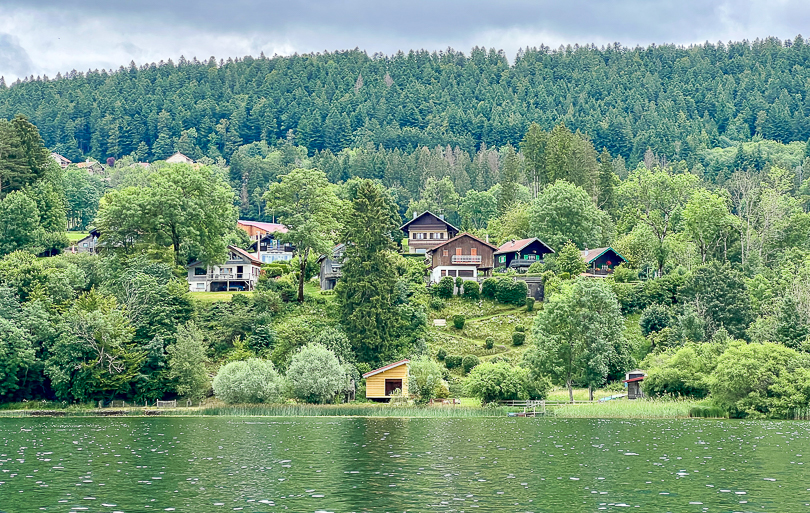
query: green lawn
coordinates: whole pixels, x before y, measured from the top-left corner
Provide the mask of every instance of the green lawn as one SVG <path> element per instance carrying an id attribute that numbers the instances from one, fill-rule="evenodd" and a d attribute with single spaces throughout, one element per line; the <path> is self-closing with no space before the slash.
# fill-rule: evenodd
<path id="1" fill-rule="evenodd" d="M 88 232 L 80 231 L 67 231 L 66 234 L 70 242 L 76 242 L 89 235 L 89 233 Z"/>
<path id="2" fill-rule="evenodd" d="M 252 292 L 246 291 L 232 291 L 230 292 L 190 292 L 191 297 L 196 300 L 203 302 L 215 302 L 219 301 L 230 302 L 234 295 L 243 294 L 252 294 Z"/>

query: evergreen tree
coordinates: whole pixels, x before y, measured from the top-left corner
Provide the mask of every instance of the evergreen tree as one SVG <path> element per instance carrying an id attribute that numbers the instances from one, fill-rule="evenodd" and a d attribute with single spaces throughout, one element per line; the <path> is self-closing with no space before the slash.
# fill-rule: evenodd
<path id="1" fill-rule="evenodd" d="M 356 195 L 346 216 L 344 228 L 341 234 L 342 241 L 347 244 L 346 255 L 342 269 L 342 276 L 335 289 L 341 306 L 341 322 L 361 361 L 377 362 L 384 356 L 392 353 L 402 325 L 401 316 L 396 306 L 397 296 L 397 274 L 391 234 L 401 224 L 395 206 L 384 189 L 369 180 L 363 180 L 357 189 Z"/>

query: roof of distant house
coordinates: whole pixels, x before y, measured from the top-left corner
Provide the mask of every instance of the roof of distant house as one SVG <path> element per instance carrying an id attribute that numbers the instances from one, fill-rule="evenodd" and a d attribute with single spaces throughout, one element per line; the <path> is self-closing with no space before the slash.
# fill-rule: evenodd
<path id="1" fill-rule="evenodd" d="M 620 258 L 624 261 L 627 261 L 624 257 L 612 248 L 610 247 L 605 247 L 601 248 L 596 248 L 587 250 L 580 251 L 587 264 L 592 262 L 608 251 L 612 251 Z"/>
<path id="2" fill-rule="evenodd" d="M 427 251 L 432 252 L 457 240 L 462 237 L 466 236 L 471 238 L 495 250 L 499 249 L 497 247 L 466 232 L 459 234 L 443 243 Z"/>
<path id="3" fill-rule="evenodd" d="M 52 154 L 51 152 L 51 157 L 61 162 L 71 163 L 71 161 L 65 157 L 60 154 L 53 152 Z"/>
<path id="4" fill-rule="evenodd" d="M 166 163 L 194 163 L 194 160 L 180 152 L 176 152 L 176 153 L 166 159 Z"/>
<path id="5" fill-rule="evenodd" d="M 549 246 L 539 239 L 535 237 L 536 238 L 531 238 L 516 240 L 507 241 L 507 242 L 501 245 L 495 253 L 496 254 L 513 252 L 520 251 L 530 244 L 535 241 L 539 242 L 553 253 L 554 251 Z"/>
<path id="6" fill-rule="evenodd" d="M 409 359 L 405 359 L 385 366 L 371 371 L 362 375 L 363 379 L 386 371 L 405 364 L 409 363 Z"/>
<path id="7" fill-rule="evenodd" d="M 261 265 L 261 262 L 252 255 L 245 250 L 241 248 L 235 246 L 229 245 L 228 248 L 232 251 L 248 259 L 252 263 L 256 265 Z"/>
<path id="8" fill-rule="evenodd" d="M 282 224 L 243 220 L 239 220 L 238 223 L 247 226 L 251 226 L 263 230 L 268 233 L 285 233 L 289 230 Z"/>

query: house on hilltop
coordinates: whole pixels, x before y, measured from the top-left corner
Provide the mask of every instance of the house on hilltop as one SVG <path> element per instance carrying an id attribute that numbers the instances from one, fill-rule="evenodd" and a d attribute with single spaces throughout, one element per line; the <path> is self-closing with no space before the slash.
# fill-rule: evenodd
<path id="1" fill-rule="evenodd" d="M 51 153 L 51 158 L 55 160 L 63 170 L 67 168 L 72 162 L 73 161 L 71 161 L 65 157 L 57 153 Z"/>
<path id="2" fill-rule="evenodd" d="M 443 243 L 427 251 L 427 257 L 431 271 L 430 276 L 431 283 L 437 283 L 442 277 L 447 276 L 475 279 L 480 275 L 487 275 L 492 271 L 494 260 L 494 253 L 498 248 L 467 233 L 462 233 Z"/>
<path id="3" fill-rule="evenodd" d="M 278 235 L 287 232 L 287 228 L 282 224 L 242 220 L 238 220 L 236 226 L 246 232 L 253 242 L 251 249 L 252 256 L 263 263 L 270 263 L 278 261 L 288 261 L 292 259 L 294 255 L 295 249 L 293 245 L 280 241 Z"/>
<path id="4" fill-rule="evenodd" d="M 342 274 L 341 269 L 345 256 L 346 245 L 342 243 L 335 246 L 330 255 L 321 255 L 318 259 L 320 269 L 319 274 L 320 286 L 322 290 L 333 290 L 337 282 L 340 278 Z"/>
<path id="5" fill-rule="evenodd" d="M 586 249 L 581 252 L 583 258 L 589 267 L 584 275 L 588 276 L 596 276 L 603 277 L 612 273 L 617 266 L 627 260 L 611 247 L 602 247 L 604 248 Z"/>
<path id="6" fill-rule="evenodd" d="M 413 219 L 400 227 L 400 230 L 404 233 L 408 240 L 409 251 L 415 253 L 425 253 L 429 250 L 455 237 L 459 233 L 459 229 L 444 220 L 444 216 L 438 216 L 428 211 L 426 211 L 419 215 L 415 213 Z"/>
<path id="7" fill-rule="evenodd" d="M 87 236 L 84 237 L 71 244 L 69 248 L 65 249 L 65 252 L 76 253 L 85 253 L 96 254 L 98 251 L 98 241 L 100 233 L 97 229 L 91 228 Z"/>
<path id="8" fill-rule="evenodd" d="M 189 290 L 193 292 L 249 291 L 254 289 L 261 273 L 261 262 L 244 250 L 235 246 L 228 246 L 228 257 L 224 264 L 216 265 L 205 265 L 198 261 L 192 263 L 187 266 L 188 273 L 187 278 L 189 285 Z"/>
<path id="9" fill-rule="evenodd" d="M 551 248 L 538 238 L 527 238 L 529 239 L 511 240 L 501 245 L 494 254 L 496 266 L 509 268 L 524 272 L 535 262 L 543 262 L 544 256 L 555 252 Z"/>
<path id="10" fill-rule="evenodd" d="M 177 163 L 194 164 L 195 161 L 178 151 L 173 155 L 167 158 L 166 161 L 168 163 Z"/>

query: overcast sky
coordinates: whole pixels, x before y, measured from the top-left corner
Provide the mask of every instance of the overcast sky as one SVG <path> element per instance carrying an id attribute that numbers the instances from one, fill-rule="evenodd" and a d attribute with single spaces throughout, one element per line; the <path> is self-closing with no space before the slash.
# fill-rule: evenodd
<path id="1" fill-rule="evenodd" d="M 86 69 L 115 68 L 134 60 L 138 65 L 177 57 L 222 58 L 260 54 L 273 55 L 359 48 L 372 53 L 414 49 L 442 50 L 450 47 L 467 53 L 474 45 L 504 49 L 511 60 L 520 47 L 581 43 L 609 44 L 617 41 L 628 46 L 671 43 L 682 44 L 776 37 L 790 39 L 804 30 L 810 36 L 810 3 L 806 0 L 552 0 L 398 0 L 290 1 L 262 0 L 1 0 L 0 5 L 0 73 L 10 82 L 18 77 Z"/>

